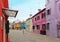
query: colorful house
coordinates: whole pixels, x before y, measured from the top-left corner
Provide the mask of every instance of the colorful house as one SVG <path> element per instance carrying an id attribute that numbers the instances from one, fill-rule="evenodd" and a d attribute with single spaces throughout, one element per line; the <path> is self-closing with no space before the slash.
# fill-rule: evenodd
<path id="1" fill-rule="evenodd" d="M 25 21 L 26 25 L 26 30 L 30 32 L 32 32 L 32 18 L 29 18 Z"/>
<path id="2" fill-rule="evenodd" d="M 20 23 L 14 23 L 14 29 L 17 29 L 15 30 L 20 29 Z"/>
<path id="3" fill-rule="evenodd" d="M 21 29 L 26 29 L 26 24 L 24 20 L 22 23 L 21 21 Z"/>
<path id="4" fill-rule="evenodd" d="M 8 0 L 0 0 L 0 42 L 5 42 L 3 41 L 7 42 L 8 39 L 6 39 L 6 33 L 4 32 L 5 30 L 4 25 L 6 24 L 3 22 L 6 22 L 8 17 L 9 16 L 4 16 L 3 10 L 1 9 L 6 8 L 8 8 Z"/>
<path id="5" fill-rule="evenodd" d="M 14 28 L 15 30 L 20 29 L 20 21 L 18 19 L 12 23 L 14 23 Z"/>
<path id="6" fill-rule="evenodd" d="M 47 26 L 46 33 L 48 36 L 56 37 L 60 37 L 60 0 L 46 0 L 46 22 Z"/>
<path id="7" fill-rule="evenodd" d="M 9 26 L 9 24 L 8 17 L 11 16 L 16 16 L 18 11 L 12 10 L 10 10 L 8 4 L 8 0 L 0 0 L 0 42 L 9 42 L 8 39 Z M 15 12 L 12 14 L 10 13 Z M 16 13 L 16 14 L 15 15 L 15 13 Z"/>
<path id="8" fill-rule="evenodd" d="M 33 26 L 32 25 L 33 32 L 37 33 L 46 34 L 46 13 L 45 15 L 46 8 L 42 9 L 44 10 L 39 10 L 39 12 L 35 14 L 32 18 L 32 22 Z"/>

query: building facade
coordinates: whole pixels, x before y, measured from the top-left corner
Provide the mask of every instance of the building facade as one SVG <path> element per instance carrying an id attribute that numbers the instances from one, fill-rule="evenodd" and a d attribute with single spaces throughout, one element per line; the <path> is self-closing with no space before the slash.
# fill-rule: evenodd
<path id="1" fill-rule="evenodd" d="M 26 24 L 24 20 L 22 23 L 21 21 L 21 29 L 26 29 Z"/>
<path id="2" fill-rule="evenodd" d="M 0 0 L 0 42 L 5 42 L 3 41 L 7 42 L 6 39 L 6 34 L 5 31 L 6 33 L 5 28 L 4 26 L 6 24 L 3 22 L 6 22 L 8 17 L 9 16 L 4 16 L 4 14 L 2 10 L 2 8 L 8 8 L 8 0 Z"/>
<path id="3" fill-rule="evenodd" d="M 46 24 L 47 24 L 46 28 L 47 26 L 46 30 L 46 34 L 50 36 L 56 37 L 60 37 L 60 0 L 46 0 Z"/>
<path id="4" fill-rule="evenodd" d="M 45 9 L 41 10 L 36 14 L 32 17 L 32 21 L 33 27 L 32 25 L 33 32 L 37 33 L 41 33 L 43 31 L 47 32 L 46 31 L 46 17 L 45 10 L 47 9 L 43 8 Z"/>
<path id="5" fill-rule="evenodd" d="M 18 19 L 13 22 L 14 23 L 14 27 L 13 27 L 15 30 L 20 29 L 21 26 L 20 25 L 21 23 Z"/>
<path id="6" fill-rule="evenodd" d="M 18 22 L 19 23 L 14 23 L 14 28 L 15 30 L 20 29 L 20 23 Z"/>
<path id="7" fill-rule="evenodd" d="M 28 18 L 25 23 L 26 23 L 26 30 L 30 32 L 32 32 L 32 18 Z"/>

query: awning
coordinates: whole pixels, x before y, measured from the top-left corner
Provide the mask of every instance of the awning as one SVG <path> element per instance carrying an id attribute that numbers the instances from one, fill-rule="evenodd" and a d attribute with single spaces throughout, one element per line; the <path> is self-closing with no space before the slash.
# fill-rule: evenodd
<path id="1" fill-rule="evenodd" d="M 6 15 L 10 17 L 16 17 L 16 16 L 18 12 L 18 10 L 13 10 L 6 8 L 1 9 L 3 10 L 4 15 Z"/>

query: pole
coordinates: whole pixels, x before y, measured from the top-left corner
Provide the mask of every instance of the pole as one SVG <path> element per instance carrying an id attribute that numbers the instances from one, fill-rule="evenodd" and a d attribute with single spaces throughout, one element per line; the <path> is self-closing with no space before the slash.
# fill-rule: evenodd
<path id="1" fill-rule="evenodd" d="M 3 42 L 6 42 L 6 38 L 5 27 L 5 16 L 3 15 L 4 20 L 4 24 L 3 33 Z"/>

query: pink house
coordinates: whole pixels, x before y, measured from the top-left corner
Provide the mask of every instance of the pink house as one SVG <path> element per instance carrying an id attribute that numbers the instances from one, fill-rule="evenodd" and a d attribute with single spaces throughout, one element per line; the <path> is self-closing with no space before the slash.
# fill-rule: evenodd
<path id="1" fill-rule="evenodd" d="M 42 9 L 44 10 L 39 10 L 39 12 L 35 14 L 32 18 L 32 24 L 33 26 L 32 25 L 33 32 L 43 34 L 41 33 L 46 34 L 46 16 L 45 12 L 46 8 Z"/>

